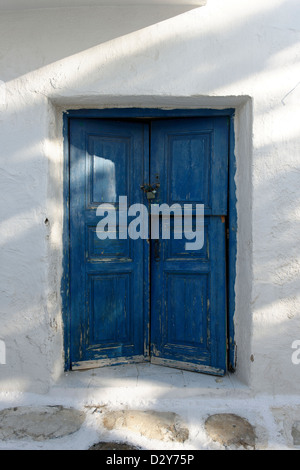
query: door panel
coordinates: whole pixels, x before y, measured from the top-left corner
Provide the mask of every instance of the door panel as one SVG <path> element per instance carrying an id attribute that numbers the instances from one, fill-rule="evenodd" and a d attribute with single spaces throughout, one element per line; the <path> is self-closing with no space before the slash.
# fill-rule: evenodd
<path id="1" fill-rule="evenodd" d="M 144 359 L 148 352 L 145 348 L 149 310 L 148 305 L 148 246 L 141 240 L 119 239 L 116 233 L 116 239 L 99 240 L 96 231 L 99 220 L 95 211 L 100 204 L 110 204 L 107 208 L 107 213 L 118 209 L 118 196 L 128 196 L 128 204 L 135 202 L 143 202 L 143 195 L 140 189 L 141 183 L 148 178 L 149 147 L 148 134 L 148 127 L 138 123 L 124 123 L 101 120 L 71 120 L 70 129 L 70 221 L 71 297 L 71 347 L 72 369 L 93 365 Z"/>
<path id="2" fill-rule="evenodd" d="M 174 203 L 205 204 L 205 215 L 227 215 L 228 171 L 228 119 L 221 117 L 217 118 L 190 118 L 186 119 L 154 121 L 151 125 L 151 181 L 155 181 L 158 175 L 165 182 L 161 186 L 157 200 L 160 204 L 164 202 L 170 205 Z"/>
<path id="3" fill-rule="evenodd" d="M 228 135 L 227 118 L 223 119 L 188 119 L 172 121 L 154 121 L 151 127 L 151 181 L 159 180 L 160 184 L 158 195 L 155 203 L 182 204 L 201 204 L 205 205 L 204 244 L 202 250 L 185 250 L 186 240 L 175 240 L 172 232 L 170 240 L 152 240 L 151 261 L 151 362 L 161 364 L 223 375 L 226 368 L 226 283 L 225 218 L 227 214 Z M 171 230 L 175 222 L 174 216 L 171 223 Z M 195 210 L 191 216 L 195 223 Z"/>

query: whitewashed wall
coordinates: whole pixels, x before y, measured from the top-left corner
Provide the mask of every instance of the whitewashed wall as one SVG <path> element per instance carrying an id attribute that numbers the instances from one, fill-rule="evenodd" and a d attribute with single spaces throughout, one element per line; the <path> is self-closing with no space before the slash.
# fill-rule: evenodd
<path id="1" fill-rule="evenodd" d="M 5 364 L 0 364 L 0 390 L 31 390 L 43 392 L 63 373 L 63 350 L 60 284 L 62 272 L 62 226 L 63 210 L 62 187 L 62 110 L 67 108 L 117 106 L 183 107 L 236 107 L 236 154 L 238 167 L 236 177 L 239 221 L 235 319 L 237 348 L 237 376 L 256 392 L 297 393 L 300 388 L 300 366 L 292 363 L 292 342 L 300 337 L 300 85 L 299 44 L 300 0 L 208 0 L 207 6 L 187 11 L 187 7 L 113 7 L 29 10 L 0 13 L 0 78 L 6 85 L 0 87 L 0 238 L 1 259 L 0 280 L 0 340 L 5 343 Z"/>

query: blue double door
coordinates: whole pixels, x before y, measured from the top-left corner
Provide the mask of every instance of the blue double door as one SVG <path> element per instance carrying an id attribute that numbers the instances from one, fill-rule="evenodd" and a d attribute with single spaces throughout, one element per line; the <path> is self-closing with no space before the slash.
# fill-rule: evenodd
<path id="1" fill-rule="evenodd" d="M 70 356 L 73 369 L 100 367 L 105 365 L 149 361 L 156 364 L 221 375 L 226 371 L 226 340 L 227 336 L 226 313 L 226 233 L 228 170 L 228 122 L 226 117 L 195 118 L 142 121 L 91 119 L 71 119 L 70 126 Z M 193 209 L 190 213 L 191 223 L 195 228 L 196 216 L 195 209 L 197 204 L 204 204 L 204 243 L 201 249 L 186 249 L 187 240 L 183 234 L 181 239 L 174 235 L 175 219 L 171 211 L 169 239 L 151 239 L 151 216 L 148 220 L 148 234 L 146 238 L 125 236 L 127 228 L 119 214 L 125 209 L 128 223 L 137 223 L 129 209 L 134 204 L 143 204 L 150 215 L 152 204 L 163 204 L 183 206 L 189 203 Z M 117 225 L 106 224 L 107 234 L 99 238 L 99 216 L 99 207 L 107 222 L 115 220 Z M 120 196 L 127 197 L 127 209 L 119 206 Z"/>

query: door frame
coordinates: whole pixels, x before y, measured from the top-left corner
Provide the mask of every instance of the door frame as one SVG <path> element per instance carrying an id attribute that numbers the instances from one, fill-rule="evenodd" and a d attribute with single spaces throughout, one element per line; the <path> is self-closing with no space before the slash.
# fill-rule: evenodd
<path id="1" fill-rule="evenodd" d="M 89 119 L 103 118 L 108 119 L 152 119 L 200 117 L 213 117 L 222 116 L 228 117 L 229 137 L 228 160 L 228 207 L 227 230 L 227 244 L 226 248 L 227 254 L 227 353 L 228 360 L 227 367 L 228 372 L 234 372 L 236 363 L 236 353 L 234 323 L 237 244 L 237 204 L 235 179 L 236 169 L 235 142 L 235 133 L 234 126 L 235 108 L 230 108 L 221 110 L 213 109 L 176 109 L 142 108 L 106 108 L 102 109 L 84 109 L 63 111 L 63 149 L 64 153 L 63 174 L 63 198 L 64 204 L 63 227 L 63 272 L 61 282 L 62 314 L 64 337 L 64 367 L 66 372 L 71 369 L 71 361 L 70 346 L 71 342 L 70 327 L 71 314 L 70 297 L 70 148 L 69 131 L 70 119 L 82 118 Z M 149 303 L 149 298 L 144 300 Z"/>

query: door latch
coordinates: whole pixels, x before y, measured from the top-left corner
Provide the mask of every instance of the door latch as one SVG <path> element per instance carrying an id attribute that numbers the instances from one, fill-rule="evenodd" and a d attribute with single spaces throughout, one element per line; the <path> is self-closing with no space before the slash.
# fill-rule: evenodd
<path id="1" fill-rule="evenodd" d="M 156 191 L 154 190 L 152 191 L 148 191 L 146 194 L 146 196 L 148 200 L 152 200 L 155 199 L 156 195 Z"/>
<path id="2" fill-rule="evenodd" d="M 148 200 L 152 200 L 155 199 L 157 192 L 157 190 L 159 187 L 160 186 L 158 182 L 155 186 L 147 185 L 143 185 L 139 187 L 146 193 L 146 196 Z"/>

